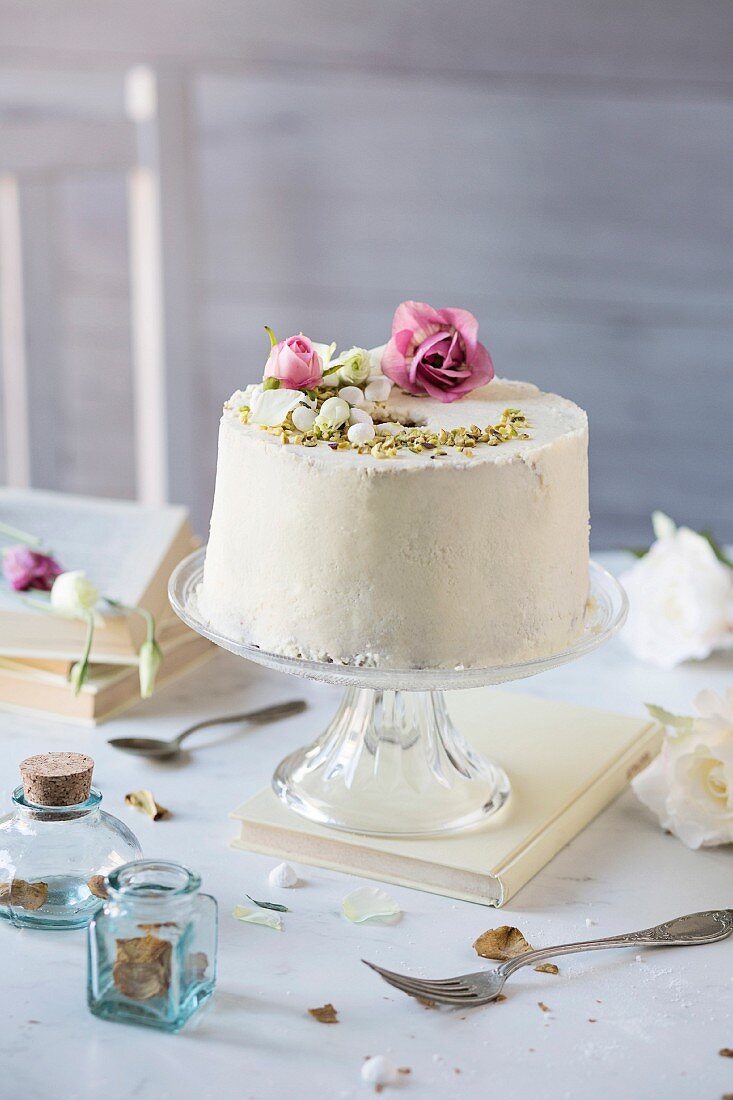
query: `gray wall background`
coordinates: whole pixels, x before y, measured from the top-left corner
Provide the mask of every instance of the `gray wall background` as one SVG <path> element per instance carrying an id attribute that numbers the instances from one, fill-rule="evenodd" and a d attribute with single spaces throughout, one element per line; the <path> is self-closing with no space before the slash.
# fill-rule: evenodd
<path id="1" fill-rule="evenodd" d="M 593 540 L 597 547 L 637 544 L 649 540 L 649 513 L 658 506 L 685 522 L 733 540 L 732 228 L 733 6 L 726 0 L 385 0 L 208 2 L 0 2 L 0 120 L 67 112 L 116 118 L 122 110 L 121 73 L 133 59 L 189 69 L 194 76 L 199 217 L 195 226 L 201 325 L 199 431 L 192 443 L 204 473 L 189 503 L 202 530 L 209 514 L 219 406 L 231 390 L 259 376 L 266 351 L 263 323 L 284 334 L 301 329 L 318 339 L 371 345 L 385 339 L 395 304 L 408 297 L 472 309 L 500 374 L 531 380 L 583 404 L 590 416 Z M 63 446 L 54 488 L 130 497 L 134 493 L 124 180 L 88 174 L 58 181 L 59 243 L 63 259 L 64 372 L 56 401 Z"/>

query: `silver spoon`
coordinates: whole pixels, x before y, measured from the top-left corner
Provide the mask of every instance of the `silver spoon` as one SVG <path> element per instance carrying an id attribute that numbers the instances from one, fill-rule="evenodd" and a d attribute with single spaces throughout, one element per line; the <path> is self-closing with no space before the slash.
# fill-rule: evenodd
<path id="1" fill-rule="evenodd" d="M 212 726 L 245 722 L 263 724 L 300 713 L 305 709 L 307 704 L 304 700 L 292 700 L 245 713 L 213 718 L 201 721 L 183 730 L 178 736 L 171 740 L 164 740 L 152 738 L 130 737 L 111 739 L 108 744 L 117 749 L 138 755 L 153 758 L 172 757 L 180 753 L 183 741 L 194 732 Z"/>

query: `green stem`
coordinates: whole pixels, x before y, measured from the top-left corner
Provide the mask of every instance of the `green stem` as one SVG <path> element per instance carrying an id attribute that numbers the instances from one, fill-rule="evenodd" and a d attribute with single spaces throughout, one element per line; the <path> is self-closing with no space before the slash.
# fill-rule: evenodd
<path id="1" fill-rule="evenodd" d="M 273 331 L 269 326 L 265 325 L 264 327 L 266 332 L 267 332 L 271 343 L 271 348 L 275 347 L 277 343 L 277 339 Z"/>
<path id="2" fill-rule="evenodd" d="M 109 597 L 103 597 L 106 603 L 118 610 L 124 611 L 128 613 L 137 613 L 145 619 L 147 628 L 147 635 L 146 640 L 149 642 L 155 642 L 155 620 L 153 615 L 147 609 L 137 606 L 124 604 L 119 601 Z"/>
<path id="3" fill-rule="evenodd" d="M 40 538 L 8 524 L 0 522 L 0 534 L 23 543 L 31 547 L 40 547 L 43 540 Z"/>
<path id="4" fill-rule="evenodd" d="M 72 682 L 74 695 L 78 695 L 87 677 L 87 673 L 94 632 L 94 613 L 87 613 L 87 630 L 84 649 L 81 659 L 71 671 L 70 678 Z"/>

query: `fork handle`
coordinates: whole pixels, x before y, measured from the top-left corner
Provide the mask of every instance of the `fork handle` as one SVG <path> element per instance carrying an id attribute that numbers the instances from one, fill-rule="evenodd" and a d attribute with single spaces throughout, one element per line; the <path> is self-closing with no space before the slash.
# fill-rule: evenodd
<path id="1" fill-rule="evenodd" d="M 520 968 L 562 955 L 596 950 L 639 946 L 650 947 L 688 946 L 714 942 L 727 937 L 733 929 L 733 910 L 719 910 L 693 914 L 668 921 L 656 926 L 639 931 L 612 937 L 567 944 L 534 950 L 520 955 L 501 964 L 497 969 L 507 977 Z"/>

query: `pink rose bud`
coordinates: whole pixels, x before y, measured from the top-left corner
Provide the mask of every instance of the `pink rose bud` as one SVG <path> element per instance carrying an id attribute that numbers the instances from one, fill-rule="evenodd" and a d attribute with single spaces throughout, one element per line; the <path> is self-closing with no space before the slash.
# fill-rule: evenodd
<path id="1" fill-rule="evenodd" d="M 300 390 L 314 388 L 320 383 L 323 372 L 322 362 L 310 339 L 300 334 L 276 343 L 272 348 L 265 369 L 264 377 L 278 379 L 282 388 Z"/>
<path id="2" fill-rule="evenodd" d="M 392 324 L 392 336 L 385 348 L 381 362 L 382 372 L 404 390 L 415 395 L 428 395 L 445 403 L 450 403 L 490 381 L 494 376 L 494 368 L 488 350 L 477 340 L 478 322 L 469 311 L 453 308 L 436 309 L 424 303 L 408 301 L 397 307 Z"/>
<path id="3" fill-rule="evenodd" d="M 15 591 L 23 591 L 31 589 L 50 591 L 57 576 L 63 571 L 53 557 L 33 550 L 23 545 L 16 545 L 5 550 L 2 556 L 2 572 L 5 579 Z"/>

